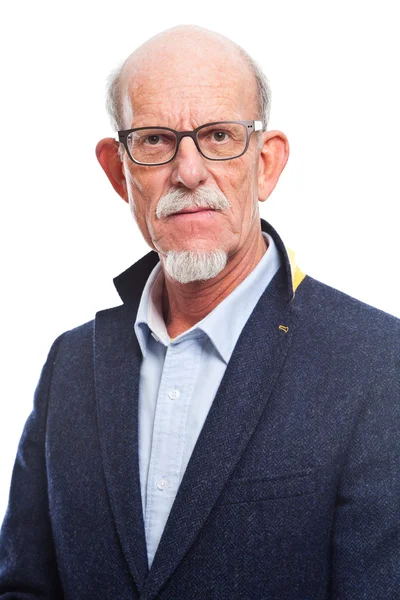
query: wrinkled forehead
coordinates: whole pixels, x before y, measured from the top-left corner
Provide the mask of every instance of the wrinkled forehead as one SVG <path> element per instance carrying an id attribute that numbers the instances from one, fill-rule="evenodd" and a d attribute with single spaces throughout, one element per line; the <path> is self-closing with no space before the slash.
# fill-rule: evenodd
<path id="1" fill-rule="evenodd" d="M 121 96 L 123 113 L 128 128 L 134 119 L 147 116 L 165 120 L 170 118 L 176 121 L 188 117 L 201 119 L 257 118 L 257 88 L 254 76 L 245 60 L 231 47 L 218 43 L 209 43 L 186 40 L 184 45 L 169 40 L 148 48 L 142 47 L 128 59 L 121 75 Z"/>

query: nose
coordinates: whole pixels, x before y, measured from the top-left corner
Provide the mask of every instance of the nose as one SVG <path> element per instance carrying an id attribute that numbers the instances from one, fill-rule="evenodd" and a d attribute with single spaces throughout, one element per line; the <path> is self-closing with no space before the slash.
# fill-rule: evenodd
<path id="1" fill-rule="evenodd" d="M 185 136 L 181 139 L 178 151 L 173 163 L 173 170 L 171 178 L 171 182 L 177 186 L 182 185 L 190 189 L 194 189 L 206 182 L 208 175 L 208 171 L 205 164 L 205 160 L 197 149 L 193 139 Z"/>

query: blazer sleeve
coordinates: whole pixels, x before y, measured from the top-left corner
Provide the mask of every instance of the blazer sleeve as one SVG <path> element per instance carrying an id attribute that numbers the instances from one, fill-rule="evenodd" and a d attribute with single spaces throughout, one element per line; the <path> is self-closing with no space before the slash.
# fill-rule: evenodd
<path id="1" fill-rule="evenodd" d="M 347 453 L 346 463 L 341 478 L 337 503 L 333 535 L 333 599 L 359 600 L 363 598 L 381 598 L 387 600 L 400 599 L 400 372 L 399 355 L 392 365 L 387 367 L 377 377 L 380 381 L 370 389 L 368 399 L 360 412 Z"/>
<path id="2" fill-rule="evenodd" d="M 48 396 L 51 382 L 52 370 L 56 360 L 57 349 L 62 335 L 53 344 L 44 367 L 35 393 L 33 410 L 26 423 L 20 441 L 13 470 L 8 506 L 0 533 L 0 600 L 53 599 L 62 600 L 63 596 L 58 572 L 49 513 L 45 451 L 45 440 Z"/>

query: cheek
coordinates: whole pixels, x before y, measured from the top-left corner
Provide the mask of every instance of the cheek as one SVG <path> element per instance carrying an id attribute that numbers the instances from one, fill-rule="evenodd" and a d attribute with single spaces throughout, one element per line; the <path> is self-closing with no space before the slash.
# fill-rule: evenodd
<path id="1" fill-rule="evenodd" d="M 255 163 L 245 159 L 245 154 L 244 156 L 226 163 L 222 172 L 216 173 L 214 175 L 217 184 L 230 201 L 233 207 L 241 207 L 242 211 L 248 206 L 250 207 L 257 199 L 255 192 L 257 188 L 255 175 L 256 173 Z"/>
<path id="2" fill-rule="evenodd" d="M 156 167 L 133 166 L 135 167 L 128 169 L 127 176 L 127 181 L 133 201 L 138 204 L 140 198 L 145 199 L 145 205 L 148 206 L 153 202 L 157 202 L 160 197 L 164 194 L 167 187 L 169 172 L 168 168 Z"/>
<path id="3" fill-rule="evenodd" d="M 136 215 L 140 215 L 146 212 L 146 207 L 151 206 L 151 199 L 154 194 L 152 183 L 152 177 L 144 177 L 145 173 L 136 174 L 134 171 L 129 171 L 126 176 L 130 202 Z"/>
<path id="4" fill-rule="evenodd" d="M 146 240 L 149 241 L 149 216 L 151 205 L 151 197 L 150 197 L 147 189 L 138 178 L 131 174 L 126 177 L 130 210 L 142 233 Z"/>
<path id="5" fill-rule="evenodd" d="M 130 207 L 133 214 L 136 220 L 140 219 L 142 212 L 142 207 L 144 206 L 143 197 L 143 192 L 132 177 L 127 177 L 127 186 L 129 202 Z"/>
<path id="6" fill-rule="evenodd" d="M 154 240 L 158 237 L 155 230 L 157 227 L 157 220 L 155 214 L 157 203 L 160 197 L 168 191 L 168 178 L 169 174 L 167 169 L 146 167 L 140 167 L 137 169 L 134 167 L 128 171 L 126 178 L 128 189 L 129 201 L 132 213 L 144 237 L 149 245 L 154 249 Z"/>

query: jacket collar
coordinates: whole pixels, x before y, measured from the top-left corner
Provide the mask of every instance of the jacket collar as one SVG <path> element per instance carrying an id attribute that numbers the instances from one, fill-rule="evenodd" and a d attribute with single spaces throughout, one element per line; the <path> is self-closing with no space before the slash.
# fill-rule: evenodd
<path id="1" fill-rule="evenodd" d="M 148 276 L 159 260 L 157 252 L 151 251 L 133 265 L 113 279 L 114 284 L 119 295 L 124 304 L 129 304 L 136 303 L 138 290 L 143 290 Z M 297 266 L 295 256 L 293 251 L 286 248 L 282 240 L 274 228 L 268 223 L 261 218 L 261 229 L 272 237 L 284 261 L 282 261 L 285 273 L 285 280 L 287 288 L 287 299 L 289 303 L 294 297 L 296 289 L 304 279 L 305 275 Z"/>

